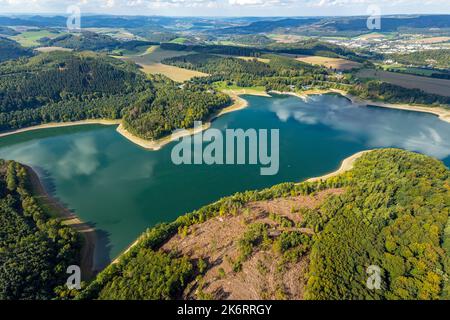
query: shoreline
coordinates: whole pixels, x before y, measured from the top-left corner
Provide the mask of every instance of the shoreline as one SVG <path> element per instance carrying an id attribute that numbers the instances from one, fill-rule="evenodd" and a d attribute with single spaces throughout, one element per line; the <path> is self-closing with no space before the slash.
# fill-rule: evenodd
<path id="1" fill-rule="evenodd" d="M 349 94 L 343 90 L 335 89 L 319 90 L 321 89 L 311 89 L 313 90 L 308 90 L 301 93 L 291 92 L 269 91 L 271 93 L 282 95 L 288 95 L 297 97 L 301 99 L 304 99 L 311 95 L 332 93 L 336 93 L 350 100 L 354 104 L 361 106 L 372 106 L 376 107 L 400 110 L 417 112 L 426 113 L 432 114 L 438 117 L 442 121 L 450 123 L 450 108 L 446 109 L 442 107 L 425 106 L 406 104 L 398 104 L 382 102 L 370 100 L 365 100 L 358 97 Z"/>
<path id="2" fill-rule="evenodd" d="M 121 120 L 96 119 L 88 119 L 86 120 L 75 121 L 63 122 L 55 122 L 47 123 L 29 127 L 18 129 L 11 131 L 0 133 L 0 138 L 17 134 L 27 132 L 38 130 L 54 128 L 74 126 L 99 124 L 102 125 L 116 125 L 121 123 Z"/>
<path id="3" fill-rule="evenodd" d="M 240 97 L 238 93 L 232 92 L 223 92 L 230 96 L 233 102 L 231 106 L 226 107 L 215 113 L 210 116 L 206 123 L 199 127 L 175 131 L 165 137 L 155 140 L 147 140 L 134 135 L 125 129 L 121 122 L 116 131 L 129 141 L 141 147 L 150 151 L 157 151 L 159 150 L 168 144 L 181 138 L 194 135 L 204 131 L 210 128 L 214 120 L 223 115 L 236 111 L 244 109 L 249 105 L 247 101 Z M 253 95 L 252 93 L 244 93 L 246 94 Z M 263 96 L 271 96 L 267 94 Z"/>
<path id="4" fill-rule="evenodd" d="M 329 173 L 322 176 L 310 178 L 304 181 L 307 182 L 315 182 L 324 181 L 330 178 L 337 176 L 353 169 L 353 168 L 355 161 L 362 157 L 363 155 L 372 151 L 374 150 L 364 150 L 366 151 L 361 151 L 354 154 L 344 159 L 341 163 L 340 167 L 335 171 Z"/>
<path id="5" fill-rule="evenodd" d="M 294 96 L 303 100 L 312 95 L 332 93 L 336 93 L 348 99 L 354 104 L 364 106 L 370 106 L 393 109 L 425 113 L 432 114 L 438 116 L 440 120 L 450 123 L 450 109 L 446 109 L 442 107 L 436 107 L 416 106 L 408 104 L 396 104 L 365 100 L 338 89 L 313 89 L 302 92 L 285 92 L 273 90 L 266 92 L 261 92 L 249 89 L 243 89 L 241 90 L 223 90 L 222 92 L 230 96 L 233 102 L 231 106 L 226 107 L 211 115 L 207 121 L 200 127 L 187 129 L 173 132 L 166 136 L 156 140 L 147 140 L 134 135 L 125 129 L 121 119 L 114 120 L 106 119 L 90 119 L 77 121 L 63 122 L 53 122 L 15 130 L 2 133 L 0 133 L 0 138 L 16 134 L 37 130 L 72 126 L 97 124 L 102 125 L 118 125 L 116 131 L 129 141 L 149 151 L 157 151 L 175 140 L 188 136 L 192 136 L 210 128 L 213 121 L 222 115 L 247 108 L 249 104 L 247 100 L 243 99 L 240 95 L 252 95 L 266 97 L 273 97 L 269 94 L 287 95 Z"/>
<path id="6" fill-rule="evenodd" d="M 354 154 L 344 159 L 341 163 L 340 167 L 336 170 L 325 175 L 317 177 L 309 178 L 295 184 L 300 184 L 306 182 L 317 182 L 326 180 L 333 177 L 337 176 L 353 169 L 354 164 L 356 160 L 360 158 L 365 154 L 374 151 L 372 150 L 364 150 L 366 151 L 361 151 Z M 136 246 L 141 241 L 145 234 L 144 232 L 124 250 L 110 262 L 109 266 L 110 265 L 118 264 L 123 256 Z"/>
<path id="7" fill-rule="evenodd" d="M 80 264 L 82 279 L 89 280 L 93 278 L 97 272 L 94 268 L 94 257 L 97 240 L 96 229 L 84 222 L 74 213 L 63 205 L 56 199 L 48 193 L 37 173 L 31 166 L 23 165 L 26 169 L 29 177 L 34 199 L 35 198 L 38 202 L 42 202 L 45 207 L 47 207 L 52 212 L 46 214 L 51 218 L 55 218 L 61 221 L 62 224 L 70 227 L 76 231 L 83 239 L 80 254 Z M 55 213 L 54 216 L 50 213 Z"/>

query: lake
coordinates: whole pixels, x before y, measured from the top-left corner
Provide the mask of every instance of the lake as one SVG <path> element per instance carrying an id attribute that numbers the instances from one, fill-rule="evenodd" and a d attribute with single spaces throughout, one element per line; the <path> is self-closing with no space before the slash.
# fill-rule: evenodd
<path id="1" fill-rule="evenodd" d="M 281 182 L 298 181 L 328 173 L 337 169 L 343 159 L 361 150 L 385 147 L 396 147 L 427 154 L 442 160 L 450 167 L 450 125 L 430 114 L 355 105 L 343 97 L 331 94 L 311 96 L 305 100 L 296 97 L 276 95 L 272 98 L 252 96 L 244 96 L 249 102 L 248 108 L 222 116 L 213 122 L 213 127 L 222 130 L 229 128 L 280 129 L 280 168 L 278 174 L 273 176 L 260 176 L 260 165 L 174 165 L 171 160 L 172 143 L 158 151 L 147 151 L 131 143 L 115 131 L 115 126 L 92 125 L 46 129 L 9 136 L 0 139 L 0 158 L 12 159 L 31 166 L 37 171 L 45 186 L 52 195 L 73 211 L 83 220 L 96 226 L 100 239 L 95 255 L 95 267 L 101 268 L 114 258 L 137 238 L 145 229 L 161 222 L 172 221 L 181 215 L 239 191 L 264 188 Z"/>

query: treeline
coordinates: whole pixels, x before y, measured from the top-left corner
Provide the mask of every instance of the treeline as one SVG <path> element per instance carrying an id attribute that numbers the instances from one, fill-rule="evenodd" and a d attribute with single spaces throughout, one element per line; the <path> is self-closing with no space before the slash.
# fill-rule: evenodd
<path id="1" fill-rule="evenodd" d="M 336 45 L 313 39 L 306 40 L 293 43 L 269 43 L 270 39 L 267 38 L 264 45 L 260 45 L 255 47 L 244 46 L 216 45 L 187 45 L 171 43 L 162 43 L 161 48 L 166 50 L 185 51 L 191 51 L 199 53 L 212 54 L 220 54 L 236 56 L 258 57 L 264 54 L 280 54 L 313 55 L 329 57 L 342 57 L 360 62 L 365 62 L 369 58 L 382 59 L 382 56 L 371 52 L 359 52 Z M 238 38 L 243 37 L 249 41 L 253 36 L 235 36 Z M 264 41 L 259 37 L 253 37 L 255 41 Z"/>
<path id="2" fill-rule="evenodd" d="M 273 248 L 285 254 L 284 259 L 292 259 L 305 254 L 310 254 L 309 280 L 307 287 L 307 299 L 448 299 L 449 289 L 445 275 L 450 271 L 448 219 L 450 212 L 450 172 L 442 163 L 429 157 L 395 149 L 371 151 L 356 162 L 354 169 L 342 175 L 321 182 L 287 183 L 260 191 L 250 191 L 236 194 L 181 217 L 172 223 L 162 224 L 150 229 L 141 236 L 138 243 L 115 264 L 111 265 L 99 274 L 77 298 L 82 299 L 104 298 L 109 299 L 177 299 L 189 283 L 189 279 L 205 270 L 185 256 L 178 256 L 160 251 L 161 246 L 179 231 L 217 216 L 236 215 L 250 202 L 312 194 L 330 188 L 345 188 L 346 193 L 329 197 L 317 209 L 305 209 L 298 212 L 304 218 L 302 224 L 315 231 L 316 235 L 311 238 L 299 233 L 282 233 L 279 238 L 274 240 Z M 266 233 L 263 225 L 250 226 L 244 238 L 238 240 L 242 259 L 237 261 L 244 261 L 252 249 L 264 239 Z M 381 290 L 370 290 L 366 285 L 368 275 L 365 270 L 372 265 L 379 266 L 381 273 Z M 140 280 L 150 274 L 156 285 Z M 164 270 L 172 270 L 174 277 L 170 278 Z M 172 291 L 165 290 L 172 284 Z M 291 224 L 280 220 L 279 224 Z M 237 262 L 236 271 L 240 268 Z M 447 226 L 447 233 L 443 230 Z M 192 269 L 189 264 L 195 265 Z"/>
<path id="3" fill-rule="evenodd" d="M 431 65 L 436 68 L 450 69 L 450 49 L 439 49 L 437 50 L 429 50 L 414 52 L 406 54 L 394 54 L 389 57 L 399 63 L 408 65 L 421 66 L 427 66 Z"/>
<path id="4" fill-rule="evenodd" d="M 436 105 L 450 105 L 450 97 L 443 96 L 427 93 L 418 89 L 410 89 L 387 83 L 379 81 L 373 80 L 367 82 L 359 83 L 349 87 L 349 93 L 360 97 L 364 99 L 383 101 L 393 103 L 406 103 L 413 104 Z"/>
<path id="5" fill-rule="evenodd" d="M 67 48 L 79 51 L 110 51 L 118 49 L 133 50 L 137 48 L 137 47 L 154 45 L 155 44 L 160 44 L 156 42 L 138 40 L 124 41 L 120 41 L 110 36 L 88 31 L 81 31 L 83 32 L 65 34 L 52 39 L 46 38 L 40 40 L 41 44 L 47 46 L 53 46 Z"/>
<path id="6" fill-rule="evenodd" d="M 79 258 L 80 243 L 76 232 L 70 228 L 61 224 L 58 220 L 49 217 L 33 196 L 30 177 L 25 167 L 15 162 L 0 160 L 0 296 L 0 300 L 14 300 L 21 299 L 28 300 L 53 299 L 57 297 L 57 288 L 65 285 L 67 277 L 66 270 L 69 265 L 79 265 L 80 257 Z"/>
<path id="7" fill-rule="evenodd" d="M 161 49 L 167 50 L 182 51 L 191 51 L 200 53 L 213 54 L 220 54 L 238 56 L 243 56 L 256 57 L 260 56 L 263 51 L 261 49 L 248 47 L 238 46 L 216 45 L 186 45 L 174 43 L 161 43 Z"/>

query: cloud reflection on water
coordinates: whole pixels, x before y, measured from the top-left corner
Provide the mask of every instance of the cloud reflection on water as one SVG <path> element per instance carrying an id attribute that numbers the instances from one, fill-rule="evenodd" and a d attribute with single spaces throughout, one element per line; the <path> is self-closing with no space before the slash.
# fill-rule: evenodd
<path id="1" fill-rule="evenodd" d="M 443 160 L 450 155 L 450 142 L 443 137 L 450 137 L 450 125 L 440 120 L 435 116 L 397 110 L 388 110 L 375 107 L 358 106 L 341 97 L 333 95 L 325 96 L 311 96 L 306 99 L 290 99 L 288 103 L 285 99 L 281 99 L 272 104 L 271 109 L 283 123 L 291 119 L 295 120 L 305 125 L 324 125 L 352 136 L 357 138 L 370 148 L 387 147 L 397 147 L 430 155 Z"/>

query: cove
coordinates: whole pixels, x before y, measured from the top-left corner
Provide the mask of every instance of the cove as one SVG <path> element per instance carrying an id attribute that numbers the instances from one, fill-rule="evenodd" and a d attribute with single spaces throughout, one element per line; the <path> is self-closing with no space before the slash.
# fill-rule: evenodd
<path id="1" fill-rule="evenodd" d="M 84 126 L 55 128 L 21 133 L 0 139 L 0 158 L 15 160 L 31 166 L 37 171 L 47 190 L 63 204 L 76 213 L 82 220 L 95 226 L 100 238 L 95 255 L 95 267 L 100 269 L 113 259 L 139 236 L 145 229 L 161 222 L 171 221 L 181 215 L 239 191 L 265 188 L 281 182 L 298 181 L 325 174 L 338 168 L 343 159 L 362 150 L 387 147 L 396 147 L 419 152 L 441 159 L 446 165 L 450 166 L 450 124 L 441 121 L 435 115 L 407 111 L 355 105 L 341 95 L 313 95 L 304 100 L 296 97 L 276 95 L 272 98 L 253 96 L 245 96 L 249 103 L 248 108 L 221 116 L 213 122 L 212 127 L 220 130 L 233 129 L 279 129 L 280 149 L 279 174 L 272 176 L 260 176 L 259 166 L 245 165 L 174 165 L 171 160 L 171 152 L 174 142 L 157 151 L 147 151 L 131 143 L 115 131 L 115 126 L 88 125 Z"/>

